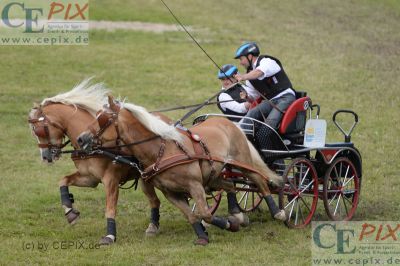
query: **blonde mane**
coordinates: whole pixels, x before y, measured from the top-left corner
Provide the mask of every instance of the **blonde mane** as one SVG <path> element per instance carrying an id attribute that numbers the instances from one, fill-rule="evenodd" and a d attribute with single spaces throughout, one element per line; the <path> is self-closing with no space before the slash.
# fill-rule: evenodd
<path id="1" fill-rule="evenodd" d="M 131 103 L 122 103 L 122 108 L 126 109 L 132 113 L 147 129 L 160 136 L 163 138 L 168 139 L 174 140 L 182 143 L 182 139 L 181 135 L 175 127 L 166 123 L 157 117 L 151 114 L 144 108 L 140 106 L 135 105 Z"/>
<path id="2" fill-rule="evenodd" d="M 77 109 L 79 107 L 87 111 L 94 116 L 98 110 L 102 109 L 103 105 L 107 103 L 107 96 L 110 91 L 107 89 L 103 83 L 90 84 L 91 78 L 89 78 L 84 80 L 79 84 L 74 87 L 71 91 L 65 92 L 49 98 L 44 99 L 40 104 L 44 106 L 50 103 L 60 103 L 73 106 Z"/>

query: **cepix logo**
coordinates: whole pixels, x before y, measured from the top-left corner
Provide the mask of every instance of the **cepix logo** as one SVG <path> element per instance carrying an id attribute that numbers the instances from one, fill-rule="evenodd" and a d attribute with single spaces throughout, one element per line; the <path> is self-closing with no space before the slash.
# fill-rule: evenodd
<path id="1" fill-rule="evenodd" d="M 76 40 L 88 37 L 89 21 L 89 4 L 88 0 L 78 0 L 58 1 L 38 0 L 34 1 L 30 0 L 8 0 L 0 2 L 0 31 L 1 35 L 0 44 L 77 44 Z M 53 43 L 45 42 L 46 38 L 51 38 L 64 41 L 60 43 Z M 18 39 L 18 37 L 23 37 L 23 39 Z"/>
<path id="2" fill-rule="evenodd" d="M 392 221 L 364 221 L 360 222 L 313 222 L 312 227 L 311 247 L 313 264 L 331 265 L 336 264 L 340 261 L 340 264 L 357 264 L 357 261 L 365 265 L 396 264 L 400 265 L 400 222 Z"/>

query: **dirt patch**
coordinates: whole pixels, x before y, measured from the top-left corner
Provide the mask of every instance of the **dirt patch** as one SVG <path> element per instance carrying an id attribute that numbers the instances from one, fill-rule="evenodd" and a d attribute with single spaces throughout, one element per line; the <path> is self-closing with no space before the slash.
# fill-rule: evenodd
<path id="1" fill-rule="evenodd" d="M 170 31 L 182 31 L 183 29 L 178 25 L 172 24 L 150 23 L 135 21 L 90 21 L 89 25 L 89 29 L 93 29 L 106 30 L 111 31 L 120 29 L 127 30 L 142 31 L 160 33 Z"/>
<path id="2" fill-rule="evenodd" d="M 124 30 L 141 31 L 158 33 L 176 31 L 184 31 L 179 25 L 175 24 L 170 24 L 154 23 L 134 21 L 89 21 L 89 29 L 114 31 L 120 29 Z M 26 20 L 20 19 L 10 19 L 9 22 L 13 25 L 19 25 L 27 22 Z M 31 21 L 32 25 L 44 25 L 48 22 L 44 20 L 39 20 L 37 21 Z M 58 22 L 60 25 L 67 24 L 69 22 L 59 20 L 52 20 L 53 25 Z M 87 23 L 83 22 L 80 30 L 87 30 Z M 7 26 L 0 22 L 0 28 Z M 187 27 L 185 26 L 188 30 L 192 30 L 191 27 Z"/>

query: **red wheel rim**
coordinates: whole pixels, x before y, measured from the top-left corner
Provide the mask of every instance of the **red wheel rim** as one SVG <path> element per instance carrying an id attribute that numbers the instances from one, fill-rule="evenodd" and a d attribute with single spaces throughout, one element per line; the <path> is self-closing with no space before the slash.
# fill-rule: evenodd
<path id="1" fill-rule="evenodd" d="M 324 206 L 328 216 L 333 220 L 342 221 L 349 221 L 354 215 L 358 205 L 359 193 L 360 186 L 358 174 L 353 163 L 348 159 L 344 157 L 339 157 L 332 162 L 325 175 L 323 191 L 323 196 Z"/>
<path id="2" fill-rule="evenodd" d="M 285 185 L 279 196 L 280 209 L 284 209 L 288 218 L 286 222 L 289 227 L 298 228 L 302 228 L 309 224 L 311 221 L 317 206 L 318 196 L 318 177 L 315 168 L 312 163 L 312 162 L 305 158 L 295 158 L 288 166 L 285 171 L 284 177 L 286 181 Z"/>

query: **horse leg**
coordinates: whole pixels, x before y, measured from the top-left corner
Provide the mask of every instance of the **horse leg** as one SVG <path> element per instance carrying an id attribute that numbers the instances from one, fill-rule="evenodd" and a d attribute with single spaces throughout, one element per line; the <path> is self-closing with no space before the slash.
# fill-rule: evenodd
<path id="1" fill-rule="evenodd" d="M 104 185 L 106 193 L 106 209 L 105 214 L 107 221 L 107 232 L 106 236 L 102 237 L 99 242 L 100 245 L 110 245 L 116 241 L 116 224 L 115 220 L 116 214 L 116 208 L 118 199 L 119 191 L 119 182 L 120 180 L 115 173 L 116 169 L 107 171 L 103 177 L 102 181 Z"/>
<path id="2" fill-rule="evenodd" d="M 59 182 L 61 201 L 62 206 L 64 210 L 65 216 L 69 224 L 74 225 L 77 221 L 79 217 L 80 213 L 79 211 L 73 208 L 74 199 L 72 193 L 69 193 L 69 185 L 75 184 L 76 180 L 80 178 L 80 173 L 78 172 L 73 173 L 73 174 L 63 177 Z"/>
<path id="3" fill-rule="evenodd" d="M 233 216 L 229 216 L 227 219 L 225 218 L 212 215 L 208 208 L 206 200 L 205 192 L 203 187 L 200 183 L 191 184 L 189 191 L 192 198 L 196 203 L 196 210 L 198 213 L 199 218 L 210 224 L 217 226 L 221 229 L 225 229 L 234 232 L 239 231 L 240 222 L 237 218 Z"/>
<path id="4" fill-rule="evenodd" d="M 85 176 L 82 176 L 79 171 L 78 171 L 70 175 L 63 177 L 59 182 L 60 191 L 61 199 L 62 206 L 64 210 L 65 216 L 69 224 L 74 225 L 77 221 L 80 215 L 79 211 L 73 207 L 74 199 L 72 193 L 69 193 L 69 186 L 86 187 L 95 187 L 99 184 L 99 180 Z"/>
<path id="5" fill-rule="evenodd" d="M 163 190 L 162 192 L 169 201 L 179 209 L 180 209 L 187 219 L 192 226 L 198 238 L 195 240 L 194 244 L 199 245 L 206 245 L 209 243 L 208 234 L 205 228 L 202 224 L 200 219 L 198 219 L 192 211 L 188 203 L 186 195 L 181 193 L 175 193 L 168 191 Z"/>
<path id="6" fill-rule="evenodd" d="M 159 216 L 160 201 L 155 191 L 154 187 L 151 183 L 145 182 L 141 179 L 141 182 L 140 180 L 142 190 L 146 196 L 149 202 L 151 209 L 150 218 L 150 222 L 145 232 L 147 236 L 153 236 L 157 234 L 159 230 L 159 222 L 160 214 Z"/>
<path id="7" fill-rule="evenodd" d="M 235 217 L 239 220 L 241 226 L 245 227 L 249 225 L 250 224 L 249 217 L 244 213 L 240 211 L 237 200 L 235 191 L 227 191 L 228 210 L 229 214 Z"/>
<path id="8" fill-rule="evenodd" d="M 249 178 L 250 180 L 256 184 L 260 191 L 260 192 L 263 196 L 263 197 L 267 204 L 270 211 L 272 217 L 275 219 L 282 221 L 286 221 L 286 215 L 284 210 L 280 210 L 277 206 L 273 198 L 272 197 L 271 193 L 265 180 L 258 174 L 250 171 L 245 170 L 243 171 L 245 175 L 245 176 Z"/>
<path id="9" fill-rule="evenodd" d="M 232 182 L 227 180 L 218 178 L 214 181 L 213 185 L 216 187 L 221 188 L 227 192 L 228 208 L 228 213 L 233 216 L 236 217 L 239 221 L 241 226 L 245 227 L 249 225 L 250 223 L 249 218 L 245 213 L 241 212 L 236 196 L 236 191 L 234 186 Z"/>

